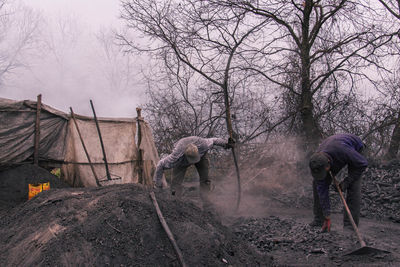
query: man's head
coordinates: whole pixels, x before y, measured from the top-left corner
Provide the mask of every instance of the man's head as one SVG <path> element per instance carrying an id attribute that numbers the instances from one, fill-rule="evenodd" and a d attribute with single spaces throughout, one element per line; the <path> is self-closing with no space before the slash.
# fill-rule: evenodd
<path id="1" fill-rule="evenodd" d="M 188 162 L 188 163 L 192 164 L 196 163 L 200 161 L 200 154 L 199 154 L 197 146 L 192 143 L 188 145 L 187 146 L 185 150 L 184 155 L 185 155 Z"/>
<path id="2" fill-rule="evenodd" d="M 328 156 L 323 152 L 315 152 L 311 157 L 309 162 L 309 166 L 311 171 L 312 176 L 317 180 L 322 180 L 327 176 L 327 172 L 330 170 L 330 162 Z"/>

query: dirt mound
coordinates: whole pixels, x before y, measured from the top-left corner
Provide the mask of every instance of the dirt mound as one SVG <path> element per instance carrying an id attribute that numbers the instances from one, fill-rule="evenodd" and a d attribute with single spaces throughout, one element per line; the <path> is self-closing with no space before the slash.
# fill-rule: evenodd
<path id="1" fill-rule="evenodd" d="M 13 209 L 0 219 L 0 266 L 35 266 L 39 265 L 62 266 L 102 266 L 106 265 L 117 266 L 179 266 L 173 248 L 161 226 L 147 191 L 138 185 L 126 184 L 99 188 L 57 189 L 44 192 L 33 199 Z M 188 266 L 271 266 L 271 258 L 258 252 L 224 226 L 209 213 L 205 213 L 193 204 L 174 199 L 167 193 L 157 193 L 158 202 L 168 224 L 176 239 Z"/>
<path id="2" fill-rule="evenodd" d="M 0 172 L 0 209 L 4 209 L 8 208 L 13 207 L 28 200 L 28 184 L 50 182 L 51 189 L 56 188 L 65 188 L 69 186 L 57 177 L 53 175 L 45 169 L 31 164 L 27 164 Z"/>

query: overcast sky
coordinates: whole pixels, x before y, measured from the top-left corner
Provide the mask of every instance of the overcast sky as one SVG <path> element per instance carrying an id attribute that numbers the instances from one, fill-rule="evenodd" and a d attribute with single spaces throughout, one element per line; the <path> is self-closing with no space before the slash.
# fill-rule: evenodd
<path id="1" fill-rule="evenodd" d="M 24 0 L 25 4 L 43 12 L 45 16 L 60 16 L 72 14 L 76 15 L 79 19 L 94 28 L 96 28 L 107 25 L 120 23 L 118 19 L 119 15 L 120 2 L 117 0 Z"/>
<path id="2" fill-rule="evenodd" d="M 25 5 L 40 13 L 47 24 L 41 32 L 46 40 L 53 38 L 51 41 L 55 48 L 56 52 L 48 51 L 38 57 L 30 60 L 28 56 L 24 56 L 23 61 L 29 59 L 29 69 L 18 69 L 4 81 L 0 89 L 0 96 L 16 100 L 30 99 L 35 101 L 37 94 L 42 94 L 42 102 L 65 112 L 69 112 L 69 107 L 72 107 L 77 114 L 91 115 L 89 99 L 93 100 L 98 115 L 112 117 L 129 117 L 136 116 L 136 106 L 142 106 L 144 100 L 143 85 L 140 73 L 142 66 L 138 57 L 132 55 L 128 63 L 126 56 L 119 55 L 118 62 L 108 62 L 104 52 L 96 39 L 100 31 L 105 31 L 111 34 L 110 30 L 114 29 L 118 30 L 123 26 L 123 22 L 119 19 L 120 1 L 116 0 L 19 0 Z M 61 37 L 58 23 L 65 20 L 70 27 L 66 41 Z M 111 89 L 110 79 L 121 83 Z M 68 38 L 71 38 L 71 44 L 68 43 Z M 129 73 L 125 73 L 125 69 L 129 69 Z M 128 81 L 123 80 L 129 76 Z M 128 64 L 130 68 L 124 68 Z M 119 79 L 119 75 L 125 76 Z"/>

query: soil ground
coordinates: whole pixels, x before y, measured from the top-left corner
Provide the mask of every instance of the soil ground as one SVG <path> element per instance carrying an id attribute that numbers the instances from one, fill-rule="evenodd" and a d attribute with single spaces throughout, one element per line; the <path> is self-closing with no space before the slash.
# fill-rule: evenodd
<path id="1" fill-rule="evenodd" d="M 272 194 L 271 198 L 266 195 L 256 197 L 244 192 L 239 212 L 233 212 L 234 201 L 228 199 L 220 192 L 216 192 L 216 201 L 219 205 L 220 217 L 224 225 L 231 229 L 238 236 L 247 241 L 259 251 L 273 257 L 274 265 L 279 266 L 400 266 L 400 224 L 385 220 L 380 220 L 361 217 L 359 229 L 367 246 L 390 252 L 391 253 L 378 253 L 361 256 L 344 256 L 348 253 L 360 248 L 357 237 L 354 231 L 342 228 L 343 213 L 338 207 L 332 215 L 332 227 L 330 233 L 321 233 L 320 228 L 313 228 L 308 225 L 313 219 L 312 209 L 294 205 L 291 199 L 288 203 Z M 189 185 L 191 198 L 195 199 L 194 190 L 196 183 Z M 231 208 L 227 209 L 226 203 L 232 203 Z M 218 185 L 215 191 L 219 191 Z"/>
<path id="2" fill-rule="evenodd" d="M 321 233 L 319 228 L 311 228 L 308 224 L 312 219 L 309 198 L 300 197 L 295 201 L 270 193 L 255 196 L 248 191 L 244 191 L 239 211 L 235 212 L 235 200 L 234 191 L 217 184 L 213 192 L 217 213 L 213 214 L 202 211 L 197 182 L 189 183 L 185 182 L 185 194 L 179 200 L 170 195 L 168 189 L 156 193 L 159 205 L 176 239 L 188 266 L 400 266 L 400 224 L 392 222 L 387 219 L 361 218 L 360 230 L 365 241 L 370 246 L 392 252 L 362 256 L 343 256 L 347 253 L 359 247 L 356 236 L 353 232 L 342 229 L 342 216 L 340 209 L 336 209 L 332 217 L 332 229 L 330 233 Z M 147 190 L 139 185 L 128 184 L 97 188 L 54 188 L 39 195 L 30 201 L 14 202 L 14 206 L 0 209 L 0 266 L 179 266 L 171 245 L 161 227 Z"/>

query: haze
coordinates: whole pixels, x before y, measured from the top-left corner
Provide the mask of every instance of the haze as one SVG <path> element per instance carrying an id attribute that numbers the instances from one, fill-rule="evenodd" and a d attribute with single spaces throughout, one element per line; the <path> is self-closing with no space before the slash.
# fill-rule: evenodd
<path id="1" fill-rule="evenodd" d="M 42 94 L 42 102 L 65 112 L 69 112 L 69 106 L 73 107 L 76 113 L 87 115 L 91 114 L 89 99 L 93 100 L 98 116 L 119 117 L 136 117 L 136 107 L 142 105 L 144 97 L 142 84 L 140 78 L 141 65 L 140 60 L 137 56 L 127 55 L 114 39 L 115 33 L 121 29 L 122 23 L 119 19 L 119 1 L 113 0 L 25 0 L 23 1 L 12 1 L 8 8 L 17 9 L 16 15 L 19 21 L 30 20 L 29 25 L 34 24 L 30 21 L 38 21 L 38 26 L 34 30 L 34 40 L 25 46 L 18 60 L 18 65 L 9 75 L 3 75 L 0 90 L 0 97 L 8 98 L 16 100 L 35 99 L 38 94 Z M 8 53 L 17 38 L 9 38 L 2 53 Z M 21 31 L 15 27 L 15 32 Z"/>

